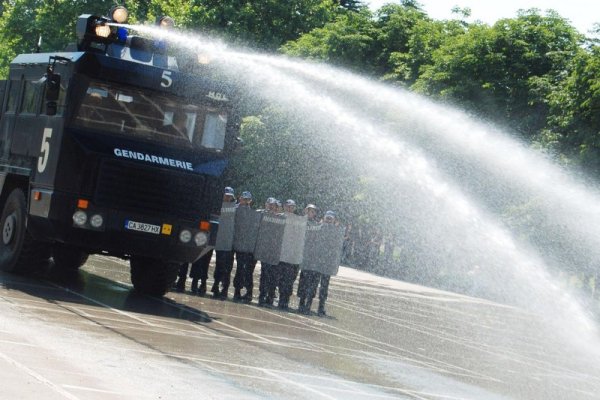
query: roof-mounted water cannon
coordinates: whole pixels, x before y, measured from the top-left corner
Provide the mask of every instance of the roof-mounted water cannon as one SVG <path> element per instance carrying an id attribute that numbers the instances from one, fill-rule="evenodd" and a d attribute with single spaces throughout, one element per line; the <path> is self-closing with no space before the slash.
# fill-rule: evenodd
<path id="1" fill-rule="evenodd" d="M 114 43 L 125 42 L 127 38 L 127 30 L 116 25 L 126 23 L 129 15 L 127 9 L 123 6 L 113 6 L 109 12 L 109 17 L 86 14 L 80 16 L 77 21 L 76 30 L 78 41 L 78 50 L 89 50 L 94 48 L 94 44 L 105 45 L 105 49 L 108 44 Z"/>
<path id="2" fill-rule="evenodd" d="M 108 13 L 109 17 L 86 14 L 79 16 L 76 27 L 78 40 L 77 47 L 79 51 L 90 51 L 97 52 L 119 59 L 138 62 L 163 68 L 177 69 L 177 63 L 174 58 L 168 55 L 167 41 L 162 38 L 151 38 L 132 34 L 128 31 L 136 28 L 125 25 L 129 16 L 127 9 L 123 6 L 118 5 L 111 8 Z M 173 28 L 175 24 L 173 18 L 166 16 L 156 19 L 156 25 L 163 29 Z"/>

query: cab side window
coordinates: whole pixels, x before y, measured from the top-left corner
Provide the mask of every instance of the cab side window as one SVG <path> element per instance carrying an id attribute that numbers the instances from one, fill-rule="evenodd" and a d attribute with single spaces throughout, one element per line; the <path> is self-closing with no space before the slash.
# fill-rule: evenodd
<path id="1" fill-rule="evenodd" d="M 26 114 L 38 114 L 40 106 L 39 90 L 36 90 L 36 87 L 33 82 L 29 81 L 25 81 L 20 112 Z"/>
<path id="2" fill-rule="evenodd" d="M 223 113 L 213 112 L 209 112 L 206 116 L 204 126 L 204 131 L 202 137 L 201 145 L 206 148 L 215 149 L 219 151 L 223 150 L 226 131 L 227 115 Z"/>
<path id="3" fill-rule="evenodd" d="M 21 81 L 15 80 L 11 80 L 9 89 L 6 108 L 5 112 L 12 113 L 16 112 L 18 96 L 20 91 Z"/>

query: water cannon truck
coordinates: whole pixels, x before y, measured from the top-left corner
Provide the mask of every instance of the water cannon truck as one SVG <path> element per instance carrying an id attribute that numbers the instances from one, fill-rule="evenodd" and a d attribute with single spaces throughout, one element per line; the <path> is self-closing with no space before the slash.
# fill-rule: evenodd
<path id="1" fill-rule="evenodd" d="M 105 16 L 81 15 L 76 23 L 77 43 L 60 52 L 21 54 L 12 61 L 7 79 L 0 82 L 0 208 L 1 212 L 0 269 L 9 272 L 30 272 L 49 265 L 50 258 L 58 269 L 77 271 L 90 254 L 104 254 L 129 260 L 132 285 L 140 293 L 161 296 L 170 288 L 180 264 L 194 261 L 210 249 L 211 233 L 215 229 L 210 217 L 220 208 L 222 176 L 237 142 L 239 122 L 230 100 L 235 93 L 225 83 L 202 74 L 202 67 L 182 70 L 164 40 L 136 36 L 126 23 L 128 15 L 124 7 L 116 6 Z M 174 24 L 172 19 L 165 17 L 158 21 L 159 26 L 169 29 Z"/>

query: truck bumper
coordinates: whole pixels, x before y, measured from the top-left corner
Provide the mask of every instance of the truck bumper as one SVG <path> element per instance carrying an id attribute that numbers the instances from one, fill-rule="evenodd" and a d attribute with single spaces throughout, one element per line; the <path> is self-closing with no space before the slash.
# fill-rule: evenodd
<path id="1" fill-rule="evenodd" d="M 160 216 L 95 207 L 91 201 L 80 203 L 75 195 L 40 189 L 32 189 L 29 198 L 29 214 L 27 224 L 28 231 L 35 239 L 50 242 L 59 242 L 79 247 L 90 253 L 100 253 L 120 257 L 141 256 L 159 259 L 169 262 L 182 263 L 195 261 L 210 249 L 210 232 L 204 232 L 207 238 L 206 243 L 198 247 L 193 237 L 200 232 L 200 221 L 188 221 L 169 216 Z M 82 225 L 75 224 L 73 216 L 76 211 L 82 211 L 87 217 L 87 221 Z M 191 231 L 191 240 L 184 244 L 179 238 L 182 230 Z M 101 215 L 103 224 L 95 228 L 91 223 L 93 215 Z"/>

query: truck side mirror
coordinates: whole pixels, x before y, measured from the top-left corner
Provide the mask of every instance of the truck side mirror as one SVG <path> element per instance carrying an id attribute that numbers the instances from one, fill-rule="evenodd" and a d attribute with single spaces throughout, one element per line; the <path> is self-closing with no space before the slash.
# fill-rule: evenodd
<path id="1" fill-rule="evenodd" d="M 46 103 L 46 115 L 56 115 L 57 111 L 57 100 L 59 99 L 61 78 L 60 74 L 49 73 L 46 81 L 46 93 L 45 97 Z"/>

